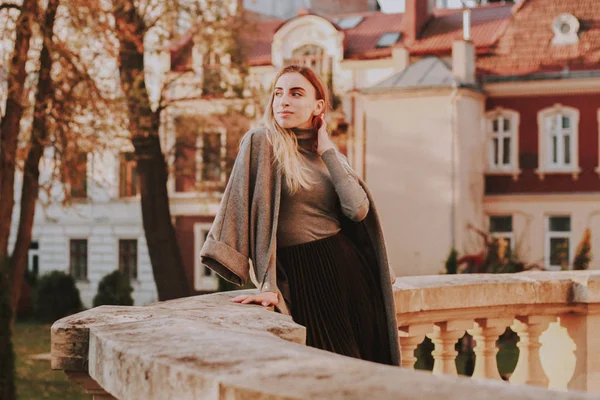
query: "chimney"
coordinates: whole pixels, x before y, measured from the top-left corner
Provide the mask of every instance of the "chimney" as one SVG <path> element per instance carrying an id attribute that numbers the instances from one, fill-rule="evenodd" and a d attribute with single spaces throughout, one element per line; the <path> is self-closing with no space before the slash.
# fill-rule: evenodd
<path id="1" fill-rule="evenodd" d="M 475 48 L 471 40 L 470 33 L 470 9 L 466 8 L 463 12 L 463 39 L 455 40 L 452 45 L 452 72 L 454 77 L 460 82 L 464 84 L 475 84 L 475 62 L 476 58 L 475 53 Z"/>
<path id="2" fill-rule="evenodd" d="M 401 46 L 396 46 L 392 48 L 392 57 L 394 68 L 394 72 L 398 72 L 402 71 L 408 67 L 410 63 L 410 56 L 409 52 L 405 47 Z"/>
<path id="3" fill-rule="evenodd" d="M 419 36 L 425 25 L 433 14 L 435 0 L 406 0 L 403 21 L 405 28 L 404 34 L 406 39 L 409 41 L 413 41 L 419 38 Z"/>

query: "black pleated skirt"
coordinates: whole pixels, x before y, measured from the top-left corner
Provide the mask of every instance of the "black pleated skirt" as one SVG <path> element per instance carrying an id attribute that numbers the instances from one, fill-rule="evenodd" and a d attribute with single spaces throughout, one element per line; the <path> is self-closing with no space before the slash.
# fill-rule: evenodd
<path id="1" fill-rule="evenodd" d="M 391 364 L 387 322 L 378 272 L 375 267 L 368 265 L 365 258 L 349 239 L 341 232 L 333 236 L 310 242 L 278 249 L 277 256 L 289 283 L 290 297 L 290 311 L 294 321 L 306 327 L 307 335 L 306 344 L 310 346 L 347 356 L 385 364 Z"/>

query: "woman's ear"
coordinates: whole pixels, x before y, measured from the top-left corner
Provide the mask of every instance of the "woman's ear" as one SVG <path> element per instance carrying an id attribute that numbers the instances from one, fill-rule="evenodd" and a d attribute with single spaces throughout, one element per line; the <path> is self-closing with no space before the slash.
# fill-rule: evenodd
<path id="1" fill-rule="evenodd" d="M 317 100 L 317 102 L 314 112 L 313 110 L 313 115 L 319 116 L 320 115 L 324 112 L 324 107 L 325 103 L 324 100 Z"/>

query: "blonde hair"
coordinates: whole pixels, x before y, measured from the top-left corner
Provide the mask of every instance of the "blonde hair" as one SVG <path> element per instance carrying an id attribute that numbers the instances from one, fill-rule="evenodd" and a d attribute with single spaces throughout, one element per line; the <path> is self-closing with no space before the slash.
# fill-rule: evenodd
<path id="1" fill-rule="evenodd" d="M 263 122 L 267 129 L 267 135 L 272 146 L 277 164 L 285 179 L 290 194 L 294 194 L 301 187 L 306 189 L 310 188 L 312 183 L 308 175 L 309 169 L 303 162 L 298 149 L 298 144 L 296 136 L 291 129 L 284 128 L 279 125 L 275 119 L 273 112 L 274 92 L 274 87 L 279 78 L 286 73 L 298 73 L 302 75 L 311 83 L 315 90 L 316 100 L 324 100 L 324 111 L 330 108 L 329 93 L 326 86 L 322 81 L 310 68 L 296 65 L 291 65 L 282 69 L 275 78 L 272 85 L 269 101 L 264 113 Z M 317 127 L 316 123 L 320 117 L 314 118 L 313 128 Z"/>

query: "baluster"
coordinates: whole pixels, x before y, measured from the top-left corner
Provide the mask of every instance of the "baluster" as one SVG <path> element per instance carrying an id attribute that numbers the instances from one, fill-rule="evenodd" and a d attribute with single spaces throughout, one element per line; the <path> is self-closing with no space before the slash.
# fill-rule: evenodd
<path id="1" fill-rule="evenodd" d="M 588 304 L 584 313 L 569 313 L 560 315 L 560 325 L 567 329 L 568 334 L 574 344 L 574 353 L 575 363 L 568 386 L 568 390 L 576 390 L 600 393 L 600 357 L 597 356 L 600 354 L 600 304 Z M 563 373 L 570 373 L 571 369 Z"/>
<path id="2" fill-rule="evenodd" d="M 444 374 L 457 375 L 456 360 L 458 353 L 455 349 L 456 341 L 463 336 L 466 330 L 473 327 L 473 320 L 455 320 L 451 321 L 435 323 L 433 332 L 426 335 L 431 339 L 434 344 L 435 348 L 432 354 L 434 358 L 434 362 L 433 375 L 439 375 Z"/>
<path id="3" fill-rule="evenodd" d="M 414 369 L 414 365 L 417 360 L 414 354 L 416 348 L 424 339 L 426 334 L 433 331 L 433 324 L 415 324 L 417 325 L 404 326 L 399 329 L 399 340 L 401 352 L 401 366 L 404 368 Z"/>
<path id="4" fill-rule="evenodd" d="M 517 383 L 534 385 L 547 387 L 549 381 L 542 367 L 539 352 L 541 345 L 539 338 L 542 332 L 546 330 L 550 322 L 556 321 L 557 317 L 553 316 L 525 316 L 516 318 L 511 328 L 516 332 L 520 339 L 516 346 L 519 348 L 519 358 L 515 370 L 510 379 L 510 383 Z"/>
<path id="5" fill-rule="evenodd" d="M 510 326 L 513 320 L 512 318 L 483 318 L 481 319 L 476 319 L 474 328 L 468 331 L 473 337 L 476 342 L 474 350 L 476 357 L 475 362 L 475 366 L 472 377 L 502 380 L 498 370 L 496 356 L 498 349 L 496 343 L 500 335 L 505 331 L 507 326 Z"/>

